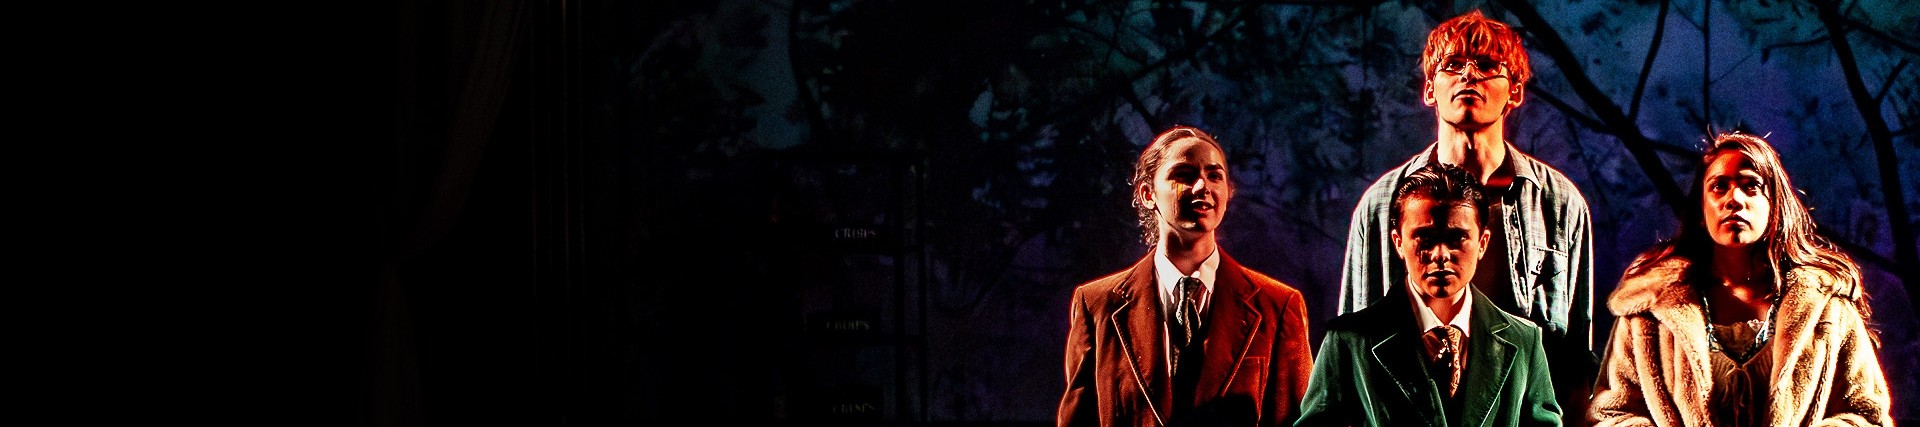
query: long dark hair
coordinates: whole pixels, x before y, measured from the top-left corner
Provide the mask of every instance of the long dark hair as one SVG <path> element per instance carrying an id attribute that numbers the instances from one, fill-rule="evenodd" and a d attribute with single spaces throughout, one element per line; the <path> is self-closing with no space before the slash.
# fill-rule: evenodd
<path id="1" fill-rule="evenodd" d="M 1655 245 L 1627 271 L 1635 272 L 1657 260 L 1672 256 L 1681 256 L 1695 261 L 1696 271 L 1710 259 L 1713 242 L 1707 230 L 1703 213 L 1705 166 L 1722 155 L 1742 155 L 1762 177 L 1765 197 L 1770 207 L 1767 228 L 1762 235 L 1764 255 L 1775 292 L 1781 291 L 1785 272 L 1798 268 L 1815 268 L 1834 276 L 1837 281 L 1828 285 L 1855 301 L 1864 317 L 1871 312 L 1864 301 L 1860 269 L 1853 259 L 1829 240 L 1819 235 L 1809 209 L 1803 204 L 1776 152 L 1766 140 L 1759 136 L 1733 131 L 1716 134 L 1702 158 L 1703 169 L 1692 182 L 1691 209 L 1684 209 L 1679 235 Z"/>

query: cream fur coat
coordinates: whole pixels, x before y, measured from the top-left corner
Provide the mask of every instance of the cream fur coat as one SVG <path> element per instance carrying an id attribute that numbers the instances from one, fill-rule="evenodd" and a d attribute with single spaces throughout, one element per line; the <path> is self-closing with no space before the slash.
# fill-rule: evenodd
<path id="1" fill-rule="evenodd" d="M 1684 279 L 1689 260 L 1679 257 L 1667 257 L 1628 271 L 1607 302 L 1616 319 L 1596 383 L 1588 415 L 1596 426 L 1709 426 L 1713 402 L 1708 402 L 1713 380 L 1705 321 L 1697 295 Z M 1772 357 L 1768 426 L 1824 426 L 1891 425 L 1888 386 L 1877 359 L 1875 341 L 1870 337 L 1857 306 L 1858 286 L 1839 286 L 1833 276 L 1816 269 L 1800 268 L 1786 274 L 1773 337 L 1767 345 Z"/>

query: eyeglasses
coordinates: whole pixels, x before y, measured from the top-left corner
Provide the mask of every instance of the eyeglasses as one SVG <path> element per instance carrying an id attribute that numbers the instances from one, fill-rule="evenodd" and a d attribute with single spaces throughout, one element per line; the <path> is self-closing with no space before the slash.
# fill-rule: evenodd
<path id="1" fill-rule="evenodd" d="M 1504 66 L 1505 62 L 1488 59 L 1476 59 L 1456 56 L 1447 58 L 1439 65 L 1438 70 L 1452 75 L 1464 75 L 1469 64 L 1483 75 L 1494 75 Z"/>

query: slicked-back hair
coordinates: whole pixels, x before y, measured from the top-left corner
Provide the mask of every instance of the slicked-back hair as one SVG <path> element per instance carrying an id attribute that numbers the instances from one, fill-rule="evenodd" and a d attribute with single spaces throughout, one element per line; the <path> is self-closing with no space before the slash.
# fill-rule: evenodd
<path id="1" fill-rule="evenodd" d="M 1152 184 L 1168 149 L 1173 142 L 1188 138 L 1198 139 L 1211 145 L 1222 154 L 1222 159 L 1226 159 L 1226 152 L 1213 136 L 1198 128 L 1184 125 L 1175 125 L 1157 135 L 1151 143 L 1143 149 L 1136 162 L 1129 188 L 1139 225 L 1142 231 L 1142 240 L 1147 246 L 1152 247 L 1158 244 L 1158 224 L 1160 220 L 1158 214 L 1135 189 L 1142 184 Z M 1231 189 L 1234 185 L 1230 175 L 1226 185 Z"/>
<path id="2" fill-rule="evenodd" d="M 1399 230 L 1404 202 L 1413 196 L 1426 197 L 1437 204 L 1464 204 L 1475 210 L 1478 227 L 1484 229 L 1488 226 L 1489 216 L 1479 182 L 1473 175 L 1460 166 L 1435 162 L 1431 162 L 1398 181 L 1393 194 L 1390 216 L 1390 225 L 1393 230 Z"/>

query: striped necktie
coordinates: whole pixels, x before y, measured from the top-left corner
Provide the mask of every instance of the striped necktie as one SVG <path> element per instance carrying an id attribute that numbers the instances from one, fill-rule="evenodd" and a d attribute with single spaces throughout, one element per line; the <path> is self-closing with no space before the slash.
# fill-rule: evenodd
<path id="1" fill-rule="evenodd" d="M 1173 351 L 1172 371 L 1178 373 L 1181 351 L 1196 348 L 1194 345 L 1199 341 L 1197 336 L 1202 328 L 1201 311 L 1199 305 L 1206 290 L 1204 285 L 1199 279 L 1191 277 L 1182 277 L 1179 281 L 1178 293 L 1179 297 L 1176 302 L 1171 330 Z"/>

